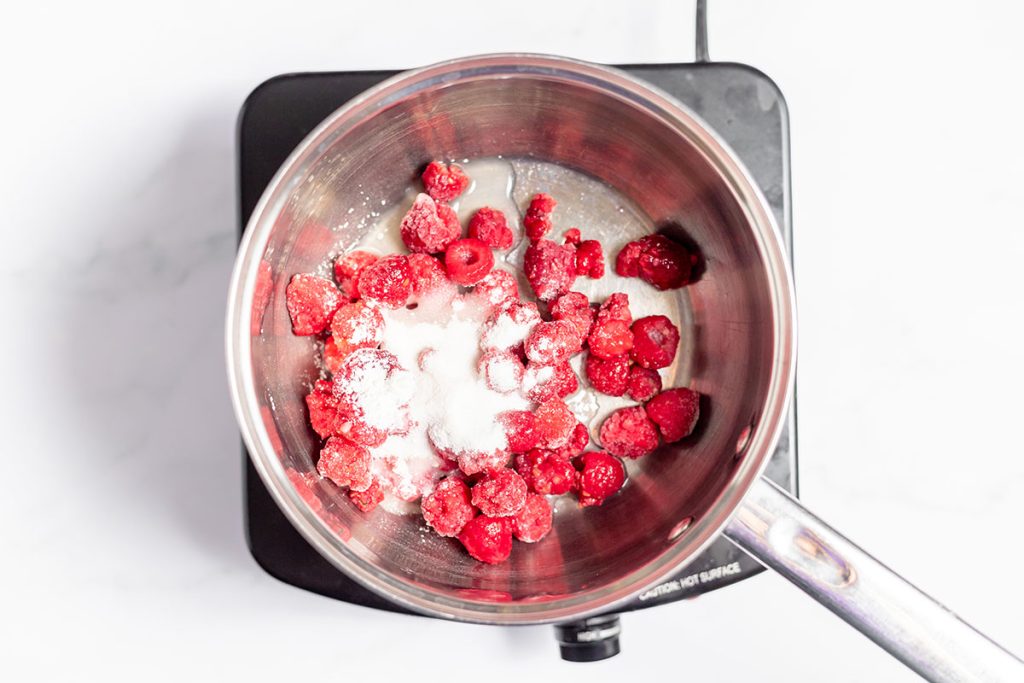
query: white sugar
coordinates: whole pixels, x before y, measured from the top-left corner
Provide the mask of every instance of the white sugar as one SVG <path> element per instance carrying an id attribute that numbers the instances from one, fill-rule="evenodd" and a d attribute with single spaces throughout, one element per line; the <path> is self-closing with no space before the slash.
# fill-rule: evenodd
<path id="1" fill-rule="evenodd" d="M 379 468 L 391 470 L 390 480 L 380 477 L 387 490 L 393 486 L 396 497 L 405 498 L 406 486 L 429 490 L 433 479 L 416 472 L 417 467 L 437 467 L 438 461 L 430 442 L 452 453 L 477 452 L 486 453 L 507 449 L 507 442 L 503 428 L 496 418 L 505 411 L 527 409 L 530 404 L 516 393 L 504 394 L 491 390 L 478 372 L 481 320 L 484 316 L 467 297 L 458 307 L 445 293 L 442 299 L 427 297 L 413 310 L 383 311 L 385 326 L 381 348 L 394 353 L 411 382 L 413 390 L 408 402 L 408 413 L 413 425 L 408 434 L 400 438 L 392 436 L 383 446 L 372 449 Z M 397 457 L 401 463 L 383 461 L 383 456 Z"/>

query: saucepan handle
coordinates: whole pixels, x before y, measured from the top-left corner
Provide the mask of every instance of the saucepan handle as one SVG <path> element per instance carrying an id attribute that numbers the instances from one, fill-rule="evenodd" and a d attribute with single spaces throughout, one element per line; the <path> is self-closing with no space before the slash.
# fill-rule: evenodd
<path id="1" fill-rule="evenodd" d="M 765 478 L 755 483 L 725 530 L 725 536 L 769 568 L 775 570 L 926 679 L 934 681 L 1024 681 L 1024 663 L 904 579 L 808 511 L 799 501 Z"/>

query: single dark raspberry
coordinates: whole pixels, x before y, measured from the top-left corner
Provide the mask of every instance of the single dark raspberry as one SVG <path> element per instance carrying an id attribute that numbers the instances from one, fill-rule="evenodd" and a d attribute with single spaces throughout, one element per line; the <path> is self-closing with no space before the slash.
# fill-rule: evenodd
<path id="1" fill-rule="evenodd" d="M 421 512 L 427 524 L 441 536 L 455 537 L 476 514 L 471 502 L 470 488 L 460 477 L 449 476 L 438 483 L 432 492 L 423 497 L 421 504 Z"/>
<path id="2" fill-rule="evenodd" d="M 470 180 L 459 166 L 455 164 L 447 165 L 439 161 L 432 161 L 426 168 L 421 177 L 424 187 L 431 198 L 437 201 L 448 202 L 453 200 L 463 193 L 469 186 Z"/>
<path id="3" fill-rule="evenodd" d="M 359 276 L 358 286 L 361 297 L 371 303 L 378 303 L 383 306 L 394 309 L 404 306 L 412 293 L 412 271 L 407 257 L 402 255 L 390 255 L 379 259 L 362 270 Z"/>
<path id="4" fill-rule="evenodd" d="M 536 493 L 544 495 L 560 495 L 568 492 L 575 486 L 576 476 L 575 470 L 569 459 L 560 457 L 557 453 L 542 449 L 533 449 L 528 452 L 518 455 L 515 460 L 516 469 L 526 482 L 530 490 Z"/>
<path id="5" fill-rule="evenodd" d="M 653 451 L 658 445 L 658 432 L 656 426 L 648 417 L 643 407 L 635 406 L 618 409 L 612 413 L 601 426 L 599 434 L 602 447 L 612 454 L 620 457 L 639 458 Z"/>
<path id="6" fill-rule="evenodd" d="M 378 482 L 375 479 L 372 484 L 364 491 L 357 491 L 349 490 L 348 496 L 355 506 L 364 513 L 372 511 L 384 498 L 383 490 Z"/>
<path id="7" fill-rule="evenodd" d="M 424 253 L 415 253 L 408 256 L 408 261 L 412 275 L 412 291 L 414 295 L 421 296 L 446 284 L 448 280 L 444 266 L 438 258 Z"/>
<path id="8" fill-rule="evenodd" d="M 334 313 L 343 302 L 341 293 L 333 282 L 325 278 L 308 274 L 300 274 L 292 277 L 286 289 L 286 306 L 291 319 L 293 334 L 301 336 L 314 335 L 324 331 L 329 324 Z"/>
<path id="9" fill-rule="evenodd" d="M 468 238 L 458 240 L 452 243 L 445 253 L 445 260 L 448 276 L 455 283 L 466 286 L 475 284 L 482 280 L 491 270 L 494 265 L 494 257 L 492 252 L 486 244 L 477 239 Z"/>
<path id="10" fill-rule="evenodd" d="M 551 303 L 549 309 L 553 320 L 564 320 L 573 324 L 576 328 L 581 342 L 587 338 L 594 319 L 595 312 L 591 307 L 588 298 L 582 293 L 570 291 L 557 298 Z"/>
<path id="11" fill-rule="evenodd" d="M 508 300 L 518 300 L 519 294 L 518 285 L 515 277 L 511 272 L 501 269 L 494 269 L 473 287 L 473 295 L 480 301 L 491 307 L 497 306 Z"/>
<path id="12" fill-rule="evenodd" d="M 642 367 L 652 369 L 658 369 L 667 367 L 672 363 L 679 345 L 680 336 L 678 328 L 664 315 L 655 315 L 638 319 L 632 324 L 631 329 L 633 336 L 633 347 L 631 353 L 632 358 Z"/>
<path id="13" fill-rule="evenodd" d="M 629 356 L 625 354 L 611 357 L 606 359 L 598 357 L 593 353 L 588 353 L 585 362 L 585 373 L 590 383 L 595 390 L 610 396 L 621 396 L 626 393 L 628 386 L 628 381 L 631 363 Z"/>
<path id="14" fill-rule="evenodd" d="M 509 451 L 513 453 L 524 453 L 536 447 L 540 438 L 536 431 L 536 417 L 531 411 L 508 411 L 499 416 L 499 421 L 504 428 Z"/>
<path id="15" fill-rule="evenodd" d="M 453 211 L 447 205 L 437 204 L 430 196 L 420 193 L 414 200 L 413 204 L 402 220 L 400 226 L 401 239 L 407 248 L 413 253 L 441 253 L 453 242 L 461 237 L 461 228 Z M 445 215 L 441 214 L 442 209 L 448 210 Z"/>
<path id="16" fill-rule="evenodd" d="M 472 487 L 471 496 L 471 503 L 484 514 L 494 517 L 509 517 L 520 511 L 525 503 L 528 490 L 527 484 L 519 474 L 513 470 L 508 468 L 490 471 L 486 476 Z"/>
<path id="17" fill-rule="evenodd" d="M 548 195 L 541 193 L 532 198 L 524 217 L 523 222 L 528 239 L 532 242 L 536 242 L 545 236 L 552 228 L 551 215 L 557 203 L 553 198 Z"/>
<path id="18" fill-rule="evenodd" d="M 573 323 L 566 321 L 551 321 L 537 324 L 534 328 L 525 342 L 524 349 L 527 357 L 530 361 L 541 364 L 552 365 L 567 360 L 580 350 L 580 342 L 577 328 Z"/>
<path id="19" fill-rule="evenodd" d="M 576 252 L 576 262 L 575 271 L 578 276 L 585 276 L 594 279 L 598 279 L 604 276 L 605 268 L 605 264 L 603 250 L 599 241 L 595 240 L 585 240 L 578 244 Z"/>
<path id="20" fill-rule="evenodd" d="M 542 403 L 553 398 L 563 398 L 575 392 L 578 388 L 578 378 L 568 362 L 566 361 L 553 365 L 546 365 L 529 362 L 523 375 L 522 392 L 528 399 L 535 402 Z"/>
<path id="21" fill-rule="evenodd" d="M 334 273 L 335 279 L 343 293 L 351 299 L 359 299 L 358 278 L 363 269 L 378 260 L 379 256 L 373 253 L 361 249 L 338 255 L 334 263 Z"/>
<path id="22" fill-rule="evenodd" d="M 484 515 L 479 515 L 468 522 L 457 537 L 472 557 L 482 562 L 490 564 L 498 564 L 508 559 L 512 548 L 512 521 L 506 517 L 491 517 Z"/>
<path id="23" fill-rule="evenodd" d="M 662 387 L 662 381 L 659 373 L 655 370 L 642 367 L 638 365 L 631 366 L 628 380 L 627 391 L 628 395 L 634 400 L 641 403 L 647 401 L 661 391 Z"/>
<path id="24" fill-rule="evenodd" d="M 571 245 L 560 245 L 550 240 L 540 239 L 529 246 L 524 257 L 524 272 L 536 296 L 543 301 L 551 301 L 568 292 L 576 278 L 575 265 L 575 248 Z"/>
<path id="25" fill-rule="evenodd" d="M 484 352 L 481 356 L 478 366 L 479 374 L 483 376 L 487 385 L 491 390 L 501 393 L 510 393 L 516 391 L 520 388 L 525 368 L 522 362 L 517 355 L 510 351 L 493 349 Z"/>
<path id="26" fill-rule="evenodd" d="M 535 428 L 538 435 L 538 443 L 541 448 L 552 449 L 558 448 L 567 443 L 578 421 L 564 401 L 559 398 L 552 398 L 539 405 L 535 411 L 536 421 Z"/>
<path id="27" fill-rule="evenodd" d="M 637 262 L 638 277 L 660 290 L 665 290 L 679 288 L 689 283 L 695 259 L 684 246 L 658 233 L 642 238 L 643 247 Z"/>
<path id="28" fill-rule="evenodd" d="M 563 235 L 563 244 L 579 245 L 581 241 L 581 231 L 577 228 L 569 228 Z"/>
<path id="29" fill-rule="evenodd" d="M 332 435 L 326 442 L 320 452 L 317 469 L 321 475 L 340 487 L 349 487 L 353 490 L 362 491 L 370 487 L 373 482 L 370 466 L 371 457 L 368 449 L 341 438 Z"/>
<path id="30" fill-rule="evenodd" d="M 639 274 L 639 259 L 644 247 L 643 243 L 640 240 L 627 243 L 620 251 L 616 258 L 615 268 L 615 272 L 622 277 L 637 277 Z"/>
<path id="31" fill-rule="evenodd" d="M 468 228 L 469 237 L 479 239 L 493 249 L 505 250 L 510 248 L 513 243 L 513 234 L 507 222 L 505 215 L 499 210 L 489 207 L 483 207 L 476 212 L 470 220 Z"/>
<path id="32" fill-rule="evenodd" d="M 674 388 L 663 391 L 649 400 L 645 407 L 647 415 L 658 427 L 664 440 L 668 443 L 676 442 L 691 434 L 699 418 L 699 411 L 700 393 L 687 388 Z"/>
<path id="33" fill-rule="evenodd" d="M 553 525 L 553 517 L 551 505 L 543 495 L 529 494 L 523 507 L 512 519 L 512 530 L 515 537 L 522 542 L 533 543 L 542 539 L 551 529 Z"/>
<path id="34" fill-rule="evenodd" d="M 331 341 L 335 347 L 338 362 L 353 351 L 359 348 L 375 348 L 382 342 L 384 328 L 384 320 L 382 314 L 377 308 L 367 305 L 361 300 L 341 306 L 335 313 L 331 322 Z"/>
<path id="35" fill-rule="evenodd" d="M 584 507 L 600 505 L 610 496 L 622 488 L 625 481 L 625 470 L 620 460 L 602 452 L 586 452 L 577 459 L 577 465 L 579 469 L 577 477 L 577 489 L 580 505 Z"/>

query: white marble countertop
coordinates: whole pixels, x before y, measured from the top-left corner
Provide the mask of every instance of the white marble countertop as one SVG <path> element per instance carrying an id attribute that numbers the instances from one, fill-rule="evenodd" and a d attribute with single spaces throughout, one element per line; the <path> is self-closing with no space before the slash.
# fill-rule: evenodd
<path id="1" fill-rule="evenodd" d="M 0 45 L 4 95 L 0 113 L 1 304 L 10 325 L 0 358 L 5 467 L 0 508 L 0 680 L 273 680 L 420 677 L 454 671 L 498 681 L 585 674 L 592 682 L 674 678 L 705 681 L 910 681 L 914 675 L 776 576 L 766 574 L 698 599 L 624 617 L 623 655 L 581 670 L 559 661 L 549 627 L 503 629 L 432 622 L 348 606 L 289 587 L 265 575 L 248 556 L 242 535 L 239 443 L 227 397 L 222 350 L 222 308 L 234 247 L 235 211 L 233 137 L 236 113 L 246 94 L 264 78 L 287 71 L 403 67 L 468 53 L 507 50 L 552 52 L 609 63 L 683 61 L 692 58 L 692 6 L 674 3 L 521 2 L 501 8 L 457 0 L 448 3 L 314 2 L 250 3 L 243 16 L 223 3 L 70 3 L 61 11 L 26 2 L 6 11 Z M 1022 564 L 1024 461 L 1019 435 L 1024 409 L 1024 229 L 1019 204 L 1024 184 L 1019 68 L 1024 62 L 1021 8 L 1010 3 L 768 3 L 711 1 L 711 56 L 756 65 L 773 77 L 788 98 L 791 116 L 796 259 L 801 319 L 800 410 L 801 479 L 804 500 L 856 540 L 1009 648 L 1024 653 Z"/>

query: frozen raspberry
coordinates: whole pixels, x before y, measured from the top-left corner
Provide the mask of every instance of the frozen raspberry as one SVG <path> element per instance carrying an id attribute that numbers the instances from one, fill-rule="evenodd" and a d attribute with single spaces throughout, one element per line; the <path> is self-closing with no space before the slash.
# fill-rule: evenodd
<path id="1" fill-rule="evenodd" d="M 525 502 L 528 491 L 528 487 L 522 477 L 513 470 L 508 468 L 492 471 L 472 488 L 472 504 L 484 514 L 494 517 L 506 517 L 514 515 L 521 510 Z"/>
<path id="2" fill-rule="evenodd" d="M 420 253 L 415 253 L 407 257 L 412 276 L 412 291 L 414 295 L 421 296 L 445 284 L 448 280 L 444 266 L 440 260 L 431 255 Z"/>
<path id="3" fill-rule="evenodd" d="M 586 276 L 593 279 L 598 279 L 604 276 L 605 268 L 604 256 L 601 244 L 596 240 L 585 240 L 578 244 L 576 252 L 576 274 L 579 276 Z"/>
<path id="4" fill-rule="evenodd" d="M 300 274 L 292 277 L 286 289 L 286 306 L 291 318 L 293 333 L 300 336 L 306 336 L 320 333 L 329 325 L 331 317 L 342 303 L 341 294 L 333 282 L 325 278 L 308 274 Z"/>
<path id="5" fill-rule="evenodd" d="M 380 349 L 360 348 L 350 353 L 342 362 L 333 378 L 333 394 L 338 400 L 339 408 L 350 418 L 350 429 L 341 433 L 359 444 L 370 446 L 381 445 L 388 434 L 405 434 L 409 428 L 408 404 L 414 390 L 412 374 L 402 368 L 393 354 Z"/>
<path id="6" fill-rule="evenodd" d="M 688 250 L 680 244 L 662 235 L 656 234 L 642 238 L 643 247 L 637 262 L 638 277 L 660 290 L 665 290 L 679 288 L 689 283 L 694 260 Z"/>
<path id="7" fill-rule="evenodd" d="M 385 494 L 409 503 L 419 500 L 434 488 L 434 471 L 428 468 L 419 468 L 411 469 L 405 459 L 386 450 L 379 450 L 373 454 L 373 471 Z"/>
<path id="8" fill-rule="evenodd" d="M 455 463 L 462 472 L 467 475 L 473 475 L 492 470 L 504 468 L 510 458 L 510 451 L 501 449 L 489 452 L 469 451 L 463 451 L 457 452 L 443 446 L 444 440 L 434 427 L 428 429 L 428 436 L 434 449 L 445 459 Z"/>
<path id="9" fill-rule="evenodd" d="M 494 391 L 501 393 L 508 393 L 518 390 L 521 384 L 524 371 L 524 365 L 517 355 L 509 351 L 492 350 L 483 353 L 480 359 L 478 368 L 488 387 Z"/>
<path id="10" fill-rule="evenodd" d="M 578 388 L 578 378 L 567 361 L 552 365 L 546 365 L 529 362 L 523 375 L 522 392 L 528 399 L 535 402 L 542 403 L 553 398 L 563 398 L 575 392 Z"/>
<path id="11" fill-rule="evenodd" d="M 657 427 L 648 417 L 643 407 L 633 406 L 616 410 L 602 424 L 599 433 L 601 444 L 609 453 L 621 457 L 638 458 L 651 452 L 659 445 Z"/>
<path id="12" fill-rule="evenodd" d="M 453 200 L 463 193 L 469 185 L 470 180 L 459 166 L 455 164 L 447 165 L 438 161 L 432 161 L 426 168 L 421 177 L 422 181 L 427 192 L 433 200 L 447 202 Z"/>
<path id="13" fill-rule="evenodd" d="M 650 399 L 662 389 L 662 381 L 659 373 L 655 370 L 642 367 L 638 365 L 634 365 L 630 370 L 627 389 L 629 396 L 634 400 L 642 403 Z"/>
<path id="14" fill-rule="evenodd" d="M 647 415 L 658 427 L 665 441 L 669 443 L 678 441 L 692 433 L 699 417 L 699 406 L 700 394 L 687 388 L 673 388 L 660 393 L 650 400 L 645 407 Z"/>
<path id="15" fill-rule="evenodd" d="M 330 373 L 336 373 L 345 355 L 340 351 L 338 346 L 335 342 L 333 336 L 328 336 L 324 342 L 323 359 L 324 364 Z"/>
<path id="16" fill-rule="evenodd" d="M 455 537 L 476 514 L 471 503 L 470 489 L 462 479 L 455 477 L 449 477 L 440 481 L 431 493 L 422 498 L 421 509 L 424 519 L 440 536 Z"/>
<path id="17" fill-rule="evenodd" d="M 588 344 L 592 354 L 598 357 L 607 359 L 628 354 L 633 347 L 633 336 L 628 323 L 613 320 L 611 321 L 595 323 L 588 337 Z"/>
<path id="18" fill-rule="evenodd" d="M 625 277 L 637 277 L 639 273 L 638 263 L 644 244 L 640 241 L 633 241 L 626 244 L 620 251 L 616 258 L 615 271 L 618 275 Z"/>
<path id="19" fill-rule="evenodd" d="M 552 365 L 566 360 L 580 350 L 580 342 L 577 328 L 573 323 L 565 321 L 541 322 L 535 326 L 525 342 L 524 349 L 527 357 L 530 361 L 541 364 Z"/>
<path id="20" fill-rule="evenodd" d="M 351 299 L 359 299 L 358 278 L 363 269 L 377 260 L 379 256 L 370 252 L 361 250 L 356 250 L 351 252 L 339 255 L 334 262 L 334 271 L 335 279 L 342 291 Z"/>
<path id="21" fill-rule="evenodd" d="M 466 286 L 475 284 L 483 279 L 492 270 L 494 263 L 494 255 L 488 246 L 480 240 L 468 238 L 455 241 L 448 247 L 445 253 L 445 260 L 448 276 L 455 283 Z"/>
<path id="22" fill-rule="evenodd" d="M 353 490 L 362 491 L 370 487 L 373 481 L 370 469 L 370 454 L 367 449 L 342 438 L 332 436 L 326 442 L 320 452 L 317 469 L 321 475 L 341 487 L 348 487 Z"/>
<path id="23" fill-rule="evenodd" d="M 571 323 L 576 327 L 581 342 L 587 338 L 594 319 L 594 313 L 586 296 L 582 293 L 570 291 L 564 294 L 553 301 L 549 308 L 553 320 L 564 320 Z"/>
<path id="24" fill-rule="evenodd" d="M 590 352 L 585 359 L 585 373 L 590 383 L 595 390 L 610 396 L 621 396 L 627 392 L 631 361 L 629 356 L 625 354 L 603 359 Z"/>
<path id="25" fill-rule="evenodd" d="M 566 230 L 563 236 L 563 244 L 579 245 L 581 241 L 581 231 L 577 228 L 571 228 Z"/>
<path id="26" fill-rule="evenodd" d="M 499 421 L 504 427 L 509 450 L 513 453 L 524 453 L 536 447 L 539 437 L 536 431 L 536 417 L 530 411 L 508 411 L 499 416 Z"/>
<path id="27" fill-rule="evenodd" d="M 362 270 L 359 276 L 358 284 L 360 296 L 369 302 L 376 302 L 383 306 L 394 309 L 404 306 L 412 292 L 412 271 L 407 257 L 402 255 L 390 255 L 379 259 Z"/>
<path id="28" fill-rule="evenodd" d="M 478 299 L 493 307 L 511 299 L 516 300 L 519 296 L 518 285 L 514 275 L 507 270 L 499 269 L 494 269 L 475 285 L 473 293 Z"/>
<path id="29" fill-rule="evenodd" d="M 541 322 L 541 316 L 535 303 L 508 300 L 497 306 L 485 322 L 482 328 L 480 347 L 484 350 L 492 349 L 505 350 L 511 350 L 524 342 L 535 325 Z"/>
<path id="30" fill-rule="evenodd" d="M 578 421 L 567 442 L 563 446 L 549 451 L 555 456 L 566 460 L 570 460 L 584 451 L 589 443 L 589 431 L 586 425 Z"/>
<path id="31" fill-rule="evenodd" d="M 470 220 L 468 228 L 469 237 L 478 239 L 493 249 L 505 250 L 510 248 L 513 243 L 513 234 L 504 215 L 501 211 L 488 207 L 483 207 L 476 212 Z"/>
<path id="32" fill-rule="evenodd" d="M 439 205 L 429 196 L 421 193 L 417 195 L 411 207 L 402 220 L 400 226 L 401 239 L 407 248 L 413 253 L 442 253 L 450 244 L 461 236 L 461 228 L 452 210 L 445 205 Z M 443 208 L 448 210 L 442 214 Z"/>
<path id="33" fill-rule="evenodd" d="M 254 292 L 250 332 L 251 336 L 258 336 L 262 330 L 262 323 L 273 289 L 273 276 L 272 267 L 269 262 L 261 259 L 258 268 Z"/>
<path id="34" fill-rule="evenodd" d="M 669 366 L 674 359 L 679 343 L 680 337 L 678 329 L 666 316 L 656 315 L 638 319 L 632 324 L 633 339 L 632 358 L 642 367 L 652 369 L 659 369 Z"/>
<path id="35" fill-rule="evenodd" d="M 524 258 L 524 272 L 536 296 L 543 301 L 552 301 L 568 291 L 576 279 L 575 262 L 575 248 L 571 245 L 560 245 L 550 240 L 542 239 L 531 244 L 526 251 Z"/>
<path id="36" fill-rule="evenodd" d="M 532 198 L 523 220 L 527 236 L 531 242 L 536 242 L 545 236 L 552 228 L 551 215 L 557 203 L 551 196 L 540 193 Z"/>
<path id="37" fill-rule="evenodd" d="M 624 322 L 628 324 L 632 324 L 632 317 L 629 305 L 628 295 L 624 293 L 612 293 L 600 307 L 595 316 L 595 322 L 605 322 L 614 320 Z"/>
<path id="38" fill-rule="evenodd" d="M 512 528 L 515 538 L 523 542 L 532 543 L 539 541 L 551 530 L 553 523 L 551 505 L 544 496 L 535 494 L 528 494 L 524 506 L 512 519 Z"/>
<path id="39" fill-rule="evenodd" d="M 565 403 L 559 398 L 552 398 L 542 403 L 535 411 L 536 421 L 535 428 L 537 432 L 539 446 L 548 449 L 554 449 L 566 444 L 571 436 L 578 421 L 575 416 Z"/>
<path id="40" fill-rule="evenodd" d="M 559 495 L 569 492 L 575 485 L 576 472 L 571 462 L 551 451 L 540 449 L 534 449 L 526 453 L 520 454 L 516 459 L 516 468 L 527 484 L 530 490 L 536 493 L 544 495 Z"/>
<path id="41" fill-rule="evenodd" d="M 314 385 L 313 391 L 306 398 L 310 424 L 314 430 L 320 437 L 325 439 L 332 435 L 341 433 L 348 421 L 346 414 L 339 408 L 338 400 L 333 396 L 333 386 L 331 382 L 326 380 L 318 380 Z"/>
<path id="42" fill-rule="evenodd" d="M 588 452 L 581 455 L 578 459 L 578 465 L 580 469 L 577 476 L 577 486 L 580 505 L 584 507 L 600 505 L 611 495 L 621 488 L 625 480 L 625 471 L 621 462 L 616 458 L 602 452 Z"/>
<path id="43" fill-rule="evenodd" d="M 384 327 L 384 319 L 379 310 L 360 301 L 341 306 L 335 313 L 331 322 L 332 342 L 337 352 L 339 361 L 353 351 L 359 348 L 375 348 L 382 342 Z"/>
<path id="44" fill-rule="evenodd" d="M 462 233 L 462 228 L 457 213 L 452 207 L 447 204 L 441 203 L 436 203 L 438 214 L 448 229 L 457 235 L 457 237 L 461 237 Z"/>
<path id="45" fill-rule="evenodd" d="M 355 506 L 364 513 L 373 510 L 384 498 L 383 490 L 378 482 L 375 479 L 372 484 L 364 491 L 357 491 L 349 490 L 348 496 Z"/>
<path id="46" fill-rule="evenodd" d="M 610 296 L 597 312 L 596 318 L 588 337 L 588 344 L 592 353 L 601 358 L 609 358 L 622 355 L 631 351 L 633 344 L 633 336 L 630 326 L 632 321 L 628 303 L 628 296 L 619 292 Z"/>
<path id="47" fill-rule="evenodd" d="M 458 538 L 472 557 L 482 562 L 490 564 L 498 564 L 508 559 L 512 548 L 512 523 L 510 519 L 503 517 L 497 518 L 484 515 L 479 515 L 468 522 L 458 534 Z"/>

